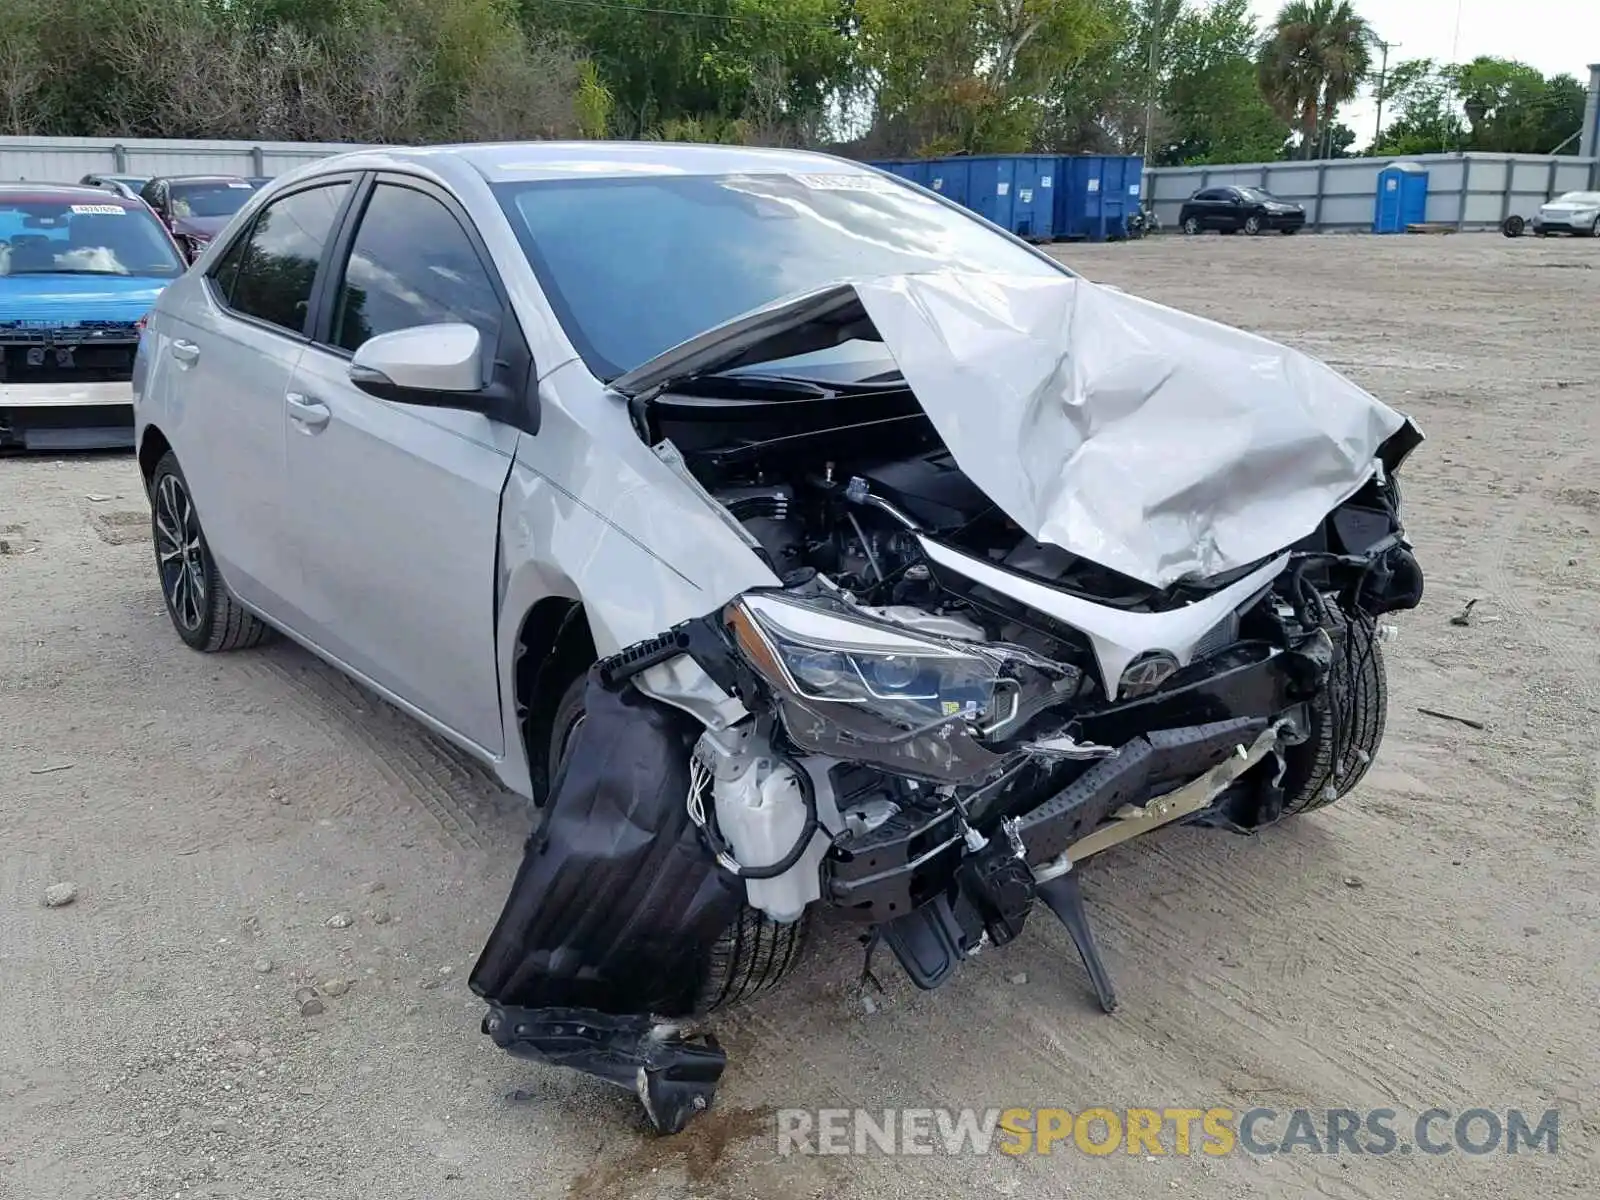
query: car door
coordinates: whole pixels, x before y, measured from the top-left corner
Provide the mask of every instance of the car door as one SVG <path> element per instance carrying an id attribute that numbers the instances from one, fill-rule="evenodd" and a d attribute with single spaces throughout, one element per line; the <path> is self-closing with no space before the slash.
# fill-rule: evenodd
<path id="1" fill-rule="evenodd" d="M 1218 206 L 1218 228 L 1228 230 L 1238 230 L 1242 227 L 1249 208 L 1249 203 L 1242 193 L 1232 188 L 1223 190 L 1221 202 Z"/>
<path id="2" fill-rule="evenodd" d="M 1193 215 L 1197 217 L 1203 230 L 1217 228 L 1217 218 L 1221 193 L 1218 189 L 1208 189 L 1198 192 L 1192 199 Z"/>
<path id="3" fill-rule="evenodd" d="M 164 352 L 169 355 L 174 444 L 222 575 L 237 597 L 278 621 L 291 620 L 285 604 L 297 567 L 284 539 L 284 403 L 306 342 L 306 324 L 318 267 L 354 187 L 354 175 L 315 181 L 272 200 L 234 240 L 192 293 L 194 301 L 173 310 Z"/>
<path id="4" fill-rule="evenodd" d="M 301 360 L 287 408 L 287 510 L 291 543 L 301 565 L 294 604 L 307 618 L 302 632 L 321 650 L 462 742 L 495 756 L 504 750 L 496 660 L 495 593 L 500 498 L 516 447 L 517 431 L 480 412 L 393 402 L 366 393 L 349 381 L 351 354 L 370 337 L 400 329 L 452 322 L 472 323 L 484 337 L 486 374 L 520 360 L 526 384 L 527 352 L 489 257 L 465 213 L 446 192 L 416 178 L 382 175 L 369 182 L 339 248 L 323 296 L 318 335 Z"/>

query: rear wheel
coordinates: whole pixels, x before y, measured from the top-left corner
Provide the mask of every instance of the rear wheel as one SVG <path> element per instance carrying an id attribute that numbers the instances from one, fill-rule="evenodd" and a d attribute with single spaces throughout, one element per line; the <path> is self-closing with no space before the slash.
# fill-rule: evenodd
<path id="1" fill-rule="evenodd" d="M 247 648 L 259 644 L 271 634 L 272 629 L 242 607 L 227 591 L 217 571 L 186 481 L 174 454 L 168 450 L 158 462 L 151 483 L 152 531 L 160 584 L 167 611 L 177 633 L 187 645 L 205 653 Z"/>
<path id="2" fill-rule="evenodd" d="M 1311 706 L 1310 737 L 1286 752 L 1287 769 L 1283 783 L 1285 815 L 1313 811 L 1334 802 L 1354 789 L 1365 774 L 1377 752 L 1386 727 L 1387 689 L 1385 665 L 1374 619 L 1336 609 L 1335 640 L 1339 651 L 1325 688 Z"/>
<path id="3" fill-rule="evenodd" d="M 1182 227 L 1185 233 L 1189 235 L 1198 235 L 1202 230 L 1202 225 L 1198 218 L 1194 216 L 1190 216 L 1182 221 Z"/>
<path id="4" fill-rule="evenodd" d="M 708 973 L 695 1005 L 697 1013 L 707 1013 L 732 1006 L 775 988 L 801 960 L 808 932 L 809 911 L 790 924 L 779 924 L 757 909 L 743 903 L 738 916 L 714 943 L 709 954 Z M 551 724 L 548 762 L 553 764 L 549 783 L 559 778 L 561 766 L 585 720 L 584 701 L 588 677 L 586 670 L 568 682 L 559 701 Z"/>

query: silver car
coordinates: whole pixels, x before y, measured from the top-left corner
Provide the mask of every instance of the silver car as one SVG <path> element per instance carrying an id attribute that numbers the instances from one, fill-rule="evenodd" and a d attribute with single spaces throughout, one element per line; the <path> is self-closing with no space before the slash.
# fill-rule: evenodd
<path id="1" fill-rule="evenodd" d="M 1578 236 L 1600 236 L 1600 191 L 1573 191 L 1564 194 L 1553 201 L 1542 206 L 1531 224 L 1536 236 L 1547 236 L 1551 234 L 1566 234 Z"/>
<path id="2" fill-rule="evenodd" d="M 470 983 L 489 1006 L 483 1030 L 513 1054 L 582 1069 L 637 1093 L 657 1127 L 673 1131 L 708 1104 L 726 1060 L 701 1018 L 782 978 L 798 957 L 812 913 L 826 907 L 892 952 L 919 987 L 935 988 L 980 947 L 1011 942 L 1039 901 L 1068 926 L 1102 1007 L 1117 1001 L 1082 907 L 1077 867 L 1102 849 L 1180 819 L 1243 832 L 1328 803 L 1354 788 L 1379 747 L 1386 699 L 1376 617 L 1417 603 L 1423 579 L 1400 522 L 1394 472 L 1422 437 L 1408 420 L 1321 364 L 1276 344 L 1097 285 L 945 199 L 869 167 L 815 154 L 718 147 L 549 143 L 355 152 L 304 166 L 260 190 L 154 308 L 135 362 L 138 462 L 152 499 L 155 566 L 174 628 L 196 650 L 242 649 L 280 630 L 484 761 L 538 810 L 526 860 Z"/>

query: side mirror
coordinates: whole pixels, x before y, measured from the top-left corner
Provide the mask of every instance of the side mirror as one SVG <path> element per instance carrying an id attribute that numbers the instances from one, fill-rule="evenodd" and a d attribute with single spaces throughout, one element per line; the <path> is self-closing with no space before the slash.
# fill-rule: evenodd
<path id="1" fill-rule="evenodd" d="M 355 350 L 348 376 L 358 388 L 378 398 L 402 403 L 471 409 L 480 409 L 484 386 L 482 366 L 482 338 L 478 328 L 462 322 L 404 328 L 372 337 Z"/>

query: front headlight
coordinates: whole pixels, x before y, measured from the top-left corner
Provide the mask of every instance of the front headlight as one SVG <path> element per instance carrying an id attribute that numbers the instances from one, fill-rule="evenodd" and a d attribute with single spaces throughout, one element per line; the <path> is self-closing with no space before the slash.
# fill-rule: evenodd
<path id="1" fill-rule="evenodd" d="M 1001 660 L 976 645 L 970 647 L 919 635 L 816 605 L 773 596 L 751 595 L 733 608 L 732 623 L 740 649 L 773 685 L 805 702 L 859 706 L 904 731 L 953 719 L 981 721 L 993 716 Z"/>
<path id="2" fill-rule="evenodd" d="M 997 648 L 926 637 L 829 607 L 773 595 L 753 594 L 728 607 L 724 618 L 744 658 L 774 691 L 785 728 L 797 745 L 817 754 L 877 763 L 899 773 L 943 780 L 961 779 L 992 766 L 998 758 L 978 744 L 974 735 L 1006 723 L 1018 712 L 1019 683 L 1002 675 L 1008 654 Z"/>

